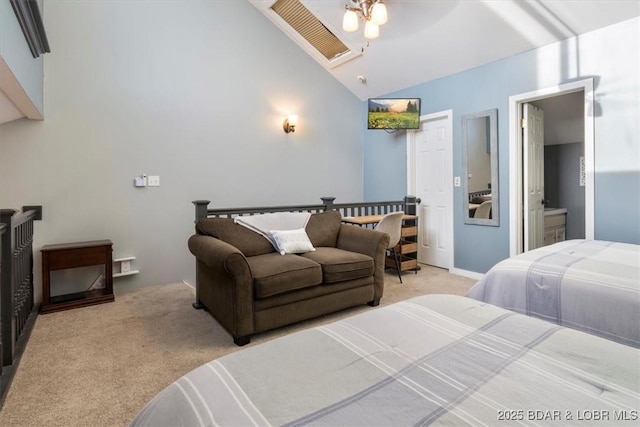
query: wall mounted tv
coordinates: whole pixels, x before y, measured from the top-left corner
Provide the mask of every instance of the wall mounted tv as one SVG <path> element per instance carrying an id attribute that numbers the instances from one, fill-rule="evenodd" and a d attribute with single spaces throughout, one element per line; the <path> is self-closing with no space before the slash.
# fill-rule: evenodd
<path id="1" fill-rule="evenodd" d="M 382 129 L 389 130 L 412 129 L 419 129 L 420 125 L 420 98 L 370 98 L 368 101 L 368 129 Z"/>

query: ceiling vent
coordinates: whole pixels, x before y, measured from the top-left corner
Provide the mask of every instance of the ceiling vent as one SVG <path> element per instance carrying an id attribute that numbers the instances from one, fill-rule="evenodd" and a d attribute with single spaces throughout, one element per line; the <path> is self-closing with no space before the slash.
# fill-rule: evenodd
<path id="1" fill-rule="evenodd" d="M 298 0 L 277 0 L 270 8 L 323 55 L 326 59 L 331 60 L 348 52 L 349 48 L 343 43 L 317 18 Z"/>
<path id="2" fill-rule="evenodd" d="M 252 4 L 261 11 L 283 31 L 326 68 L 332 68 L 360 55 L 360 50 L 339 39 L 336 35 L 321 18 L 318 13 L 314 13 L 308 1 L 302 0 L 251 0 Z"/>

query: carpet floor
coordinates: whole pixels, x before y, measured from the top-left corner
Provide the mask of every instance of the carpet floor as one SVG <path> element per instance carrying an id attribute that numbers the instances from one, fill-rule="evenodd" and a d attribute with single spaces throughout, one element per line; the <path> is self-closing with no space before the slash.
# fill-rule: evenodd
<path id="1" fill-rule="evenodd" d="M 148 400 L 185 373 L 213 359 L 239 350 L 230 337 L 206 311 L 192 309 L 195 290 L 181 282 L 144 288 L 116 294 L 116 302 L 38 316 L 30 338 L 0 414 L 0 426 L 126 426 Z M 404 284 L 400 284 L 396 273 L 388 271 L 385 280 L 385 290 L 381 306 L 423 294 L 434 293 L 465 294 L 476 280 L 450 274 L 445 270 L 424 266 L 417 274 L 403 273 Z M 365 305 L 253 336 L 249 347 L 295 331 L 319 325 L 374 308 Z"/>

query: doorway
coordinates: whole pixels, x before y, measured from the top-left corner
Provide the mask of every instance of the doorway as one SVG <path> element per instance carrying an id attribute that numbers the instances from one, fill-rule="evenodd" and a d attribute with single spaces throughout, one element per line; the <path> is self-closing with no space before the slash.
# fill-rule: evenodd
<path id="1" fill-rule="evenodd" d="M 524 109 L 525 104 L 547 104 L 551 99 L 570 94 L 580 94 L 583 107 L 583 118 L 582 123 L 584 139 L 584 152 L 581 161 L 581 166 L 584 173 L 581 177 L 576 177 L 584 187 L 584 238 L 594 239 L 594 187 L 593 182 L 594 176 L 594 119 L 592 111 L 594 106 L 593 85 L 592 79 L 586 79 L 551 88 L 513 96 L 509 100 L 509 122 L 510 142 L 511 146 L 509 151 L 510 203 L 510 257 L 534 248 L 535 244 L 530 244 L 530 226 L 536 226 L 530 222 L 528 190 L 524 188 L 528 180 L 526 173 L 530 174 L 535 163 L 528 163 L 527 154 L 524 148 L 523 124 L 526 124 Z"/>
<path id="2" fill-rule="evenodd" d="M 407 134 L 407 183 L 408 193 L 421 199 L 416 212 L 419 216 L 418 227 L 418 262 L 450 270 L 453 266 L 453 166 L 452 143 L 452 110 L 445 111 L 420 117 L 421 129 Z"/>

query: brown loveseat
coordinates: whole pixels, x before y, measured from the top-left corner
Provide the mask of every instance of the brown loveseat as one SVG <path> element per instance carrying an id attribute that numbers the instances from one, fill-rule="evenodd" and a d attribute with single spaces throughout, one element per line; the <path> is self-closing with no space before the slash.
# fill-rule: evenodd
<path id="1" fill-rule="evenodd" d="M 235 222 L 230 218 L 204 218 L 196 221 L 196 233 L 189 238 L 188 245 L 191 252 L 196 258 L 196 274 L 197 286 L 196 305 L 202 304 L 232 336 L 237 346 L 249 343 L 250 335 L 361 304 L 378 305 L 383 293 L 384 281 L 384 258 L 389 236 L 381 232 L 341 223 L 341 214 L 337 210 L 311 214 L 305 230 L 310 240 L 316 250 L 301 254 L 280 255 L 266 238 Z"/>

